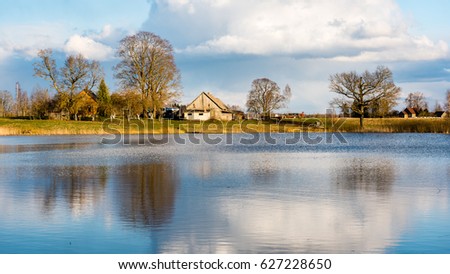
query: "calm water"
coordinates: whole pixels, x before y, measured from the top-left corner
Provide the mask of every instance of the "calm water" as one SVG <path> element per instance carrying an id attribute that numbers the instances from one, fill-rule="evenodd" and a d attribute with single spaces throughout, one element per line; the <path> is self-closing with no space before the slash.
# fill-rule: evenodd
<path id="1" fill-rule="evenodd" d="M 313 146 L 302 142 L 292 145 L 283 144 L 288 135 L 274 135 L 275 145 L 262 141 L 253 145 L 239 144 L 240 135 L 226 136 L 233 144 L 177 144 L 172 140 L 168 143 L 139 145 L 138 139 L 132 138 L 128 144 L 102 145 L 100 136 L 32 137 L 0 137 L 0 253 L 450 253 L 450 135 L 404 134 L 345 134 L 346 145 L 333 138 L 332 144 L 322 143 Z"/>

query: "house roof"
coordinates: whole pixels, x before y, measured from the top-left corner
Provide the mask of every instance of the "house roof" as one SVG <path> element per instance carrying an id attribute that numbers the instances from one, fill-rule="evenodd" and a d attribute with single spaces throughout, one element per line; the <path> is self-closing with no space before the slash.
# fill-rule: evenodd
<path id="1" fill-rule="evenodd" d="M 89 90 L 83 90 L 79 93 L 82 94 L 84 92 L 86 94 L 90 97 L 96 102 L 97 102 L 98 98 L 96 94 L 93 92 Z"/>
<path id="2" fill-rule="evenodd" d="M 211 102 L 218 108 L 223 111 L 230 111 L 228 107 L 218 98 L 213 95 L 209 92 L 202 92 L 201 94 L 194 99 L 191 103 L 187 105 L 186 109 L 189 110 L 204 110 L 202 111 L 210 110 L 214 108 L 215 107 L 211 106 L 209 102 Z"/>
<path id="3" fill-rule="evenodd" d="M 418 111 L 413 108 L 405 108 L 405 110 L 403 110 L 403 113 L 406 114 L 417 114 L 420 112 Z"/>

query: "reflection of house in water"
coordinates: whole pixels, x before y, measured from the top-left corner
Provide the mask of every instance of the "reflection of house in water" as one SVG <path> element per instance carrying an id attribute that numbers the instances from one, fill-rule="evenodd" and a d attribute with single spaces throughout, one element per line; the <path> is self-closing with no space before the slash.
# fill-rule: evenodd
<path id="1" fill-rule="evenodd" d="M 116 180 L 121 190 L 117 192 L 120 203 L 121 216 L 127 222 L 139 226 L 159 226 L 170 220 L 173 211 L 179 178 L 174 166 L 169 163 L 150 163 L 146 164 L 135 164 L 118 167 Z"/>

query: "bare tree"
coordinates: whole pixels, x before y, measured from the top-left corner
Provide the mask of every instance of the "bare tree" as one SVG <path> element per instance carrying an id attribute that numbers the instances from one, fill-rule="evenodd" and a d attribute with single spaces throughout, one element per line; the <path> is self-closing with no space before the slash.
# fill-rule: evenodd
<path id="1" fill-rule="evenodd" d="M 51 102 L 51 99 L 49 94 L 48 89 L 43 89 L 39 87 L 36 87 L 33 92 L 31 96 L 31 112 L 33 116 L 39 119 L 42 119 L 49 115 L 48 114 L 50 109 Z"/>
<path id="2" fill-rule="evenodd" d="M 30 111 L 30 104 L 29 100 L 28 93 L 20 88 L 20 85 L 16 92 L 16 98 L 15 107 L 14 105 L 16 116 L 25 116 L 29 115 Z"/>
<path id="3" fill-rule="evenodd" d="M 111 96 L 112 109 L 113 113 L 118 114 L 123 114 L 125 118 L 129 120 L 133 117 L 138 117 L 142 112 L 141 95 L 138 91 L 132 90 L 122 90 L 122 91 L 114 93 Z"/>
<path id="4" fill-rule="evenodd" d="M 390 94 L 378 100 L 373 102 L 369 107 L 371 111 L 372 117 L 384 117 L 386 116 L 392 111 L 394 107 L 398 105 L 398 94 Z"/>
<path id="5" fill-rule="evenodd" d="M 443 107 L 442 106 L 439 102 L 439 101 L 436 100 L 434 107 L 434 112 L 439 112 L 443 111 Z"/>
<path id="6" fill-rule="evenodd" d="M 364 71 L 361 75 L 355 72 L 341 73 L 330 76 L 330 91 L 336 93 L 353 101 L 352 110 L 360 116 L 360 127 L 364 128 L 364 123 L 363 123 L 366 111 L 371 104 L 383 98 L 393 97 L 396 98 L 399 94 L 401 89 L 395 85 L 393 81 L 392 72 L 387 68 L 383 66 L 379 66 L 375 72 Z"/>
<path id="7" fill-rule="evenodd" d="M 335 97 L 337 98 L 333 98 L 332 101 L 329 102 L 330 107 L 334 109 L 336 108 L 340 109 L 341 112 L 344 117 L 348 116 L 348 118 L 351 114 L 351 111 L 352 101 L 349 100 L 345 97 Z"/>
<path id="8" fill-rule="evenodd" d="M 450 114 L 450 88 L 448 91 L 447 89 L 446 98 L 446 102 L 445 104 L 447 112 L 449 112 Z"/>
<path id="9" fill-rule="evenodd" d="M 424 94 L 421 92 L 415 92 L 413 93 L 409 93 L 406 99 L 405 100 L 406 107 L 411 108 L 413 108 L 420 111 L 423 110 L 427 110 L 428 108 L 428 104 L 426 101 Z"/>
<path id="10" fill-rule="evenodd" d="M 256 79 L 252 82 L 252 86 L 249 92 L 246 105 L 249 111 L 260 114 L 266 118 L 270 118 L 272 111 L 285 107 L 289 101 L 291 97 L 291 90 L 288 84 L 282 93 L 278 85 L 273 81 L 266 78 L 262 78 L 260 79 Z"/>
<path id="11" fill-rule="evenodd" d="M 53 55 L 52 49 L 43 49 L 38 52 L 38 57 L 40 58 L 40 62 L 34 63 L 35 76 L 42 78 L 50 82 L 53 88 L 59 93 L 63 93 L 63 88 L 62 88 L 58 70 L 57 71 L 56 62 L 52 55 Z"/>
<path id="12" fill-rule="evenodd" d="M 137 89 L 141 94 L 142 112 L 147 118 L 147 111 L 151 109 L 154 117 L 168 101 L 180 95 L 179 91 L 181 87 L 180 82 L 180 74 L 177 68 L 171 44 L 166 40 L 150 32 L 140 32 L 134 35 L 128 36 L 121 40 L 117 55 L 121 60 L 119 64 L 114 68 L 116 72 L 115 77 L 120 80 L 121 85 L 123 89 Z"/>
<path id="13" fill-rule="evenodd" d="M 5 117 L 11 113 L 13 108 L 14 102 L 13 98 L 10 92 L 5 90 L 1 90 L 3 91 L 0 91 L 0 117 Z"/>
<path id="14" fill-rule="evenodd" d="M 236 105 L 227 105 L 228 108 L 232 111 L 242 111 L 244 110 L 240 107 L 242 106 Z"/>
<path id="15" fill-rule="evenodd" d="M 40 61 L 35 63 L 34 66 L 35 76 L 40 77 L 50 82 L 52 86 L 57 92 L 56 100 L 58 100 L 57 105 L 60 111 L 66 110 L 76 121 L 77 106 L 76 102 L 78 93 L 83 90 L 92 91 L 93 87 L 97 85 L 103 77 L 103 71 L 98 61 L 89 61 L 81 55 L 71 55 L 66 58 L 63 67 L 58 70 L 57 68 L 55 59 L 53 58 L 51 49 L 46 49 L 44 50 L 40 50 L 38 54 Z"/>

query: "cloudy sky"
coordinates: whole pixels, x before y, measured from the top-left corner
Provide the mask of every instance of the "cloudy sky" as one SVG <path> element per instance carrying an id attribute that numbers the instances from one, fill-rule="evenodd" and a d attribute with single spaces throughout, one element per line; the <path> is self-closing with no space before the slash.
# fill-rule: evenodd
<path id="1" fill-rule="evenodd" d="M 328 90 L 329 76 L 339 72 L 373 70 L 379 65 L 385 65 L 394 72 L 394 80 L 403 90 L 403 98 L 408 92 L 422 91 L 426 96 L 431 107 L 437 100 L 443 102 L 446 90 L 450 88 L 450 33 L 447 29 L 450 25 L 450 2 L 438 0 L 334 0 L 135 0 L 131 1 L 113 0 L 39 0 L 1 0 L 0 5 L 0 90 L 14 91 L 15 82 L 19 81 L 24 89 L 31 92 L 36 85 L 47 87 L 47 83 L 32 76 L 37 49 L 54 48 L 60 61 L 67 54 L 80 53 L 88 58 L 101 61 L 104 66 L 108 84 L 112 90 L 117 90 L 111 67 L 117 62 L 114 55 L 119 40 L 127 35 L 143 30 L 152 32 L 170 41 L 176 50 L 176 60 L 182 76 L 183 92 L 182 103 L 188 103 L 201 91 L 211 91 L 228 104 L 245 105 L 246 95 L 253 79 L 265 77 L 273 80 L 283 87 L 288 84 L 292 87 L 293 96 L 288 108 L 283 111 L 312 113 L 324 112 L 333 96 Z M 403 107 L 401 100 L 398 108 Z"/>

